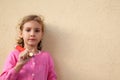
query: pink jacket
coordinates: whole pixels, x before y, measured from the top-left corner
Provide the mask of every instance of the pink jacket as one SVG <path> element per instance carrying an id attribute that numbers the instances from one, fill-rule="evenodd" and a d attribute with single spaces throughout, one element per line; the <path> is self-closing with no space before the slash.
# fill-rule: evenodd
<path id="1" fill-rule="evenodd" d="M 56 80 L 56 74 L 54 68 L 54 64 L 52 59 L 49 53 L 48 52 L 44 52 L 42 51 L 30 59 L 31 60 L 27 62 L 20 71 L 18 74 L 14 69 L 14 65 L 15 66 L 18 60 L 18 57 L 20 52 L 17 50 L 15 50 L 11 52 L 7 59 L 6 63 L 4 67 L 4 69 L 1 75 L 0 76 L 0 80 Z"/>

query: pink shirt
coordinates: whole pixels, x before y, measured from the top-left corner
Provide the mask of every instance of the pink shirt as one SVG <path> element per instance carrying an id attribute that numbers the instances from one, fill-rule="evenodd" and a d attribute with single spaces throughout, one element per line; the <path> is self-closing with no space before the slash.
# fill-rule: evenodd
<path id="1" fill-rule="evenodd" d="M 7 59 L 6 63 L 4 67 L 4 69 L 1 75 L 0 76 L 0 80 L 56 80 L 56 74 L 54 68 L 54 64 L 52 59 L 49 53 L 48 52 L 44 52 L 42 51 L 30 59 L 31 60 L 27 62 L 20 71 L 20 72 L 17 73 L 14 69 L 14 67 L 16 64 L 18 60 L 18 57 L 20 52 L 17 50 L 15 50 L 11 52 Z"/>

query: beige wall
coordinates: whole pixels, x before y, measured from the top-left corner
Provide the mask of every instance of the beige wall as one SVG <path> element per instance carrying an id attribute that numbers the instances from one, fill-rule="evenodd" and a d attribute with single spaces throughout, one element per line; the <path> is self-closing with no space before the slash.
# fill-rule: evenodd
<path id="1" fill-rule="evenodd" d="M 55 62 L 55 65 L 58 77 L 58 80 L 120 80 L 120 45 L 120 0 L 0 0 L 0 39 L 1 37 L 0 44 L 0 72 L 2 72 L 3 65 L 8 54 L 13 48 L 15 44 L 16 34 L 16 26 L 20 19 L 21 18 L 26 15 L 34 13 L 35 14 L 42 14 L 45 18 L 46 28 L 46 32 L 44 38 L 44 49 L 50 52 Z"/>

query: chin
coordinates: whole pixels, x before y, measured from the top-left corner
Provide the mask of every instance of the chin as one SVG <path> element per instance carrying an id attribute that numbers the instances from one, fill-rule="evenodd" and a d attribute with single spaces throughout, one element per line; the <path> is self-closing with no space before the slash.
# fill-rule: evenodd
<path id="1" fill-rule="evenodd" d="M 34 46 L 35 46 L 35 44 L 29 44 L 27 45 Z"/>

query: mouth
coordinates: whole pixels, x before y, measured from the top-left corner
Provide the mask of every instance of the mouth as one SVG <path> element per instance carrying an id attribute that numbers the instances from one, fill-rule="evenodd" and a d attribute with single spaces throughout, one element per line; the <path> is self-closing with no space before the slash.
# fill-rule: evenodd
<path id="1" fill-rule="evenodd" d="M 35 41 L 37 39 L 27 39 L 30 41 Z"/>

